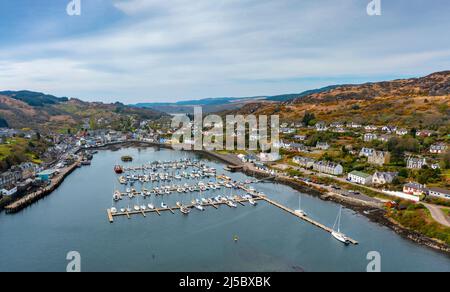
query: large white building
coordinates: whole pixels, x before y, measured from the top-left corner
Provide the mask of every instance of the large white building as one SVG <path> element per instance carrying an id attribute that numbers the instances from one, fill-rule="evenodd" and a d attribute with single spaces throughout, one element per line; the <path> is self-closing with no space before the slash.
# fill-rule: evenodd
<path id="1" fill-rule="evenodd" d="M 328 174 L 335 175 L 342 175 L 343 173 L 343 169 L 342 165 L 331 162 L 325 161 L 321 161 L 314 163 L 313 168 L 315 171 Z"/>
<path id="2" fill-rule="evenodd" d="M 352 171 L 352 172 L 348 174 L 348 181 L 355 183 L 357 183 L 363 185 L 368 185 L 372 183 L 372 175 L 368 174 L 358 171 Z"/>

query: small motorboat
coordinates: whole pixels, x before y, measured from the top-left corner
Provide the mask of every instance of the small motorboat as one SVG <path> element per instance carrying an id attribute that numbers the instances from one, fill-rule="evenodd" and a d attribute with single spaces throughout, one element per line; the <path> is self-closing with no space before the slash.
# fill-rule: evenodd
<path id="1" fill-rule="evenodd" d="M 123 172 L 124 171 L 122 166 L 118 165 L 117 164 L 114 168 L 115 173 L 118 174 L 122 174 Z"/>
<path id="2" fill-rule="evenodd" d="M 188 215 L 190 213 L 190 209 L 186 207 L 184 207 L 184 206 L 180 208 L 181 213 L 185 215 Z"/>
<path id="3" fill-rule="evenodd" d="M 121 193 L 119 191 L 115 191 L 117 192 L 114 192 L 113 198 L 114 202 L 115 200 L 116 202 L 121 200 Z"/>
<path id="4" fill-rule="evenodd" d="M 126 209 L 124 208 L 122 208 L 120 209 L 121 213 L 125 213 Z"/>
<path id="5" fill-rule="evenodd" d="M 161 208 L 166 209 L 168 208 L 168 205 L 163 202 L 161 204 Z"/>
<path id="6" fill-rule="evenodd" d="M 249 202 L 252 206 L 256 206 L 257 204 L 257 202 L 255 200 L 251 199 L 249 199 Z"/>
<path id="7" fill-rule="evenodd" d="M 148 208 L 151 210 L 155 209 L 154 208 L 154 205 L 150 204 L 148 204 Z"/>
<path id="8" fill-rule="evenodd" d="M 137 205 L 135 205 L 134 208 L 135 211 L 140 211 L 140 207 Z"/>
<path id="9" fill-rule="evenodd" d="M 229 207 L 236 208 L 237 208 L 237 206 L 234 202 L 230 201 L 227 201 L 226 203 Z"/>
<path id="10" fill-rule="evenodd" d="M 200 204 L 195 204 L 194 206 L 197 210 L 201 211 L 205 211 L 205 208 Z"/>
<path id="11" fill-rule="evenodd" d="M 113 206 L 110 210 L 111 213 L 113 214 L 117 213 L 117 209 L 114 207 Z"/>

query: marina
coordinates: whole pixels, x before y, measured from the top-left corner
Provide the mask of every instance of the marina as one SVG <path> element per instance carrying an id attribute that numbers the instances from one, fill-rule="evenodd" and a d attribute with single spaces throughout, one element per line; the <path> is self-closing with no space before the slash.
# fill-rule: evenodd
<path id="1" fill-rule="evenodd" d="M 14 271 L 19 270 L 59 271 L 66 266 L 65 255 L 72 250 L 79 251 L 83 258 L 83 271 L 295 271 L 299 269 L 307 271 L 364 271 L 367 264 L 366 256 L 368 251 L 377 250 L 383 257 L 383 271 L 417 271 L 424 270 L 449 271 L 449 259 L 434 251 L 418 246 L 346 208 L 342 209 L 340 231 L 356 239 L 357 245 L 347 246 L 334 238 L 331 233 L 341 205 L 301 193 L 287 186 L 268 181 L 262 182 L 239 172 L 226 171 L 221 162 L 196 154 L 149 147 L 145 148 L 127 148 L 116 151 L 103 150 L 96 154 L 90 166 L 74 170 L 50 196 L 15 215 L 0 214 L 0 244 L 8 247 L 8 252 L 1 253 L 0 270 Z M 130 166 L 121 162 L 123 155 L 130 155 L 134 158 L 132 164 L 145 165 L 154 160 L 175 161 L 186 158 L 199 161 L 217 170 L 215 176 L 207 179 L 184 179 L 168 182 L 148 182 L 143 184 L 139 181 L 125 185 L 119 184 L 118 177 L 133 173 L 116 174 L 114 165 Z M 161 185 L 194 185 L 222 182 L 235 183 L 236 187 L 223 186 L 219 189 L 159 195 L 124 197 L 119 201 L 113 202 L 114 192 L 118 190 L 125 194 L 127 188 L 135 188 L 138 193 L 144 189 L 150 190 Z M 234 205 L 223 202 L 206 203 L 201 200 L 219 197 L 241 197 L 242 201 L 235 199 Z M 295 213 L 298 208 L 308 214 L 302 217 Z M 190 172 L 199 168 L 190 167 L 182 171 Z M 184 214 L 177 203 L 181 204 L 188 213 Z M 261 197 L 251 196 L 247 191 L 252 191 Z M 198 207 L 196 199 L 202 204 L 203 212 Z M 156 173 L 173 171 L 158 169 Z"/>
<path id="2" fill-rule="evenodd" d="M 266 195 L 259 193 L 252 187 L 247 186 L 260 181 L 252 180 L 247 180 L 243 182 L 234 181 L 229 177 L 225 175 L 216 175 L 216 169 L 208 166 L 203 162 L 184 159 L 185 160 L 160 162 L 156 161 L 146 165 L 131 167 L 115 166 L 114 171 L 119 174 L 132 172 L 126 176 L 120 176 L 118 180 L 122 185 L 131 186 L 126 188 L 126 192 L 122 192 L 118 190 L 114 191 L 113 201 L 118 202 L 124 198 L 128 198 L 132 200 L 139 197 L 164 196 L 174 193 L 183 194 L 189 194 L 197 192 L 204 192 L 210 190 L 219 190 L 223 187 L 232 190 L 241 190 L 246 194 L 243 196 L 223 196 L 219 195 L 214 198 L 203 198 L 199 197 L 184 205 L 178 201 L 175 207 L 169 207 L 165 203 L 161 203 L 161 208 L 155 208 L 154 204 L 140 205 L 138 201 L 132 210 L 129 203 L 127 208 L 120 208 L 120 212 L 114 206 L 107 210 L 108 219 L 110 223 L 114 223 L 114 217 L 125 216 L 131 220 L 131 215 L 141 215 L 146 217 L 146 213 L 156 213 L 161 216 L 161 212 L 170 211 L 173 215 L 177 209 L 184 215 L 188 215 L 193 208 L 202 211 L 211 206 L 217 209 L 220 205 L 226 205 L 231 208 L 237 208 L 238 204 L 244 207 L 247 202 L 255 207 L 257 201 L 264 201 L 321 229 L 329 233 L 338 240 L 346 244 L 358 245 L 358 241 L 351 238 L 308 217 L 303 210 L 293 210 L 273 200 L 269 199 Z M 201 179 L 206 177 L 215 179 L 205 184 L 201 181 L 195 184 L 173 185 L 160 185 L 161 181 L 183 180 L 184 179 L 189 181 Z M 189 170 L 191 167 L 196 169 L 189 172 L 176 173 L 162 172 L 154 173 L 160 169 L 180 169 Z M 158 183 L 158 185 L 150 190 L 144 187 L 149 183 Z M 143 187 L 138 192 L 134 186 L 136 182 L 140 182 Z M 136 175 L 136 171 L 142 173 Z M 118 173 L 117 169 L 123 170 Z"/>

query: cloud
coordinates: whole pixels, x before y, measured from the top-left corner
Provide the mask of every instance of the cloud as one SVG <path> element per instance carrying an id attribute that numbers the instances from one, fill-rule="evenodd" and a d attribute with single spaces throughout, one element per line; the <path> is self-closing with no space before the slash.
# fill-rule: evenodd
<path id="1" fill-rule="evenodd" d="M 365 15 L 365 1 L 351 0 L 340 2 L 334 1 L 262 0 L 198 0 L 194 1 L 180 0 L 163 1 L 151 0 L 115 0 L 111 5 L 125 16 L 120 22 L 106 24 L 85 34 L 73 35 L 0 49 L 0 88 L 38 90 L 56 94 L 109 101 L 120 99 L 126 102 L 195 98 L 214 96 L 241 96 L 297 92 L 342 80 L 367 78 L 378 79 L 383 76 L 424 74 L 449 68 L 450 63 L 450 41 L 442 36 L 450 21 L 433 11 L 433 17 L 416 24 L 416 14 L 408 15 L 401 6 L 384 5 L 385 13 L 380 19 Z M 433 19 L 440 20 L 440 26 L 433 25 Z"/>

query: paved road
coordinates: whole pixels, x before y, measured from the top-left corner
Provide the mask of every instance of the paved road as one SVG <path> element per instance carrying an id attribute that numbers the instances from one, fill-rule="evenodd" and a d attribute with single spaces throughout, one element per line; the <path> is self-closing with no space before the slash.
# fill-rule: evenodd
<path id="1" fill-rule="evenodd" d="M 436 220 L 439 223 L 445 226 L 450 227 L 450 220 L 448 216 L 443 212 L 439 206 L 427 204 L 424 204 L 428 209 L 430 211 L 431 215 L 435 221 Z"/>

